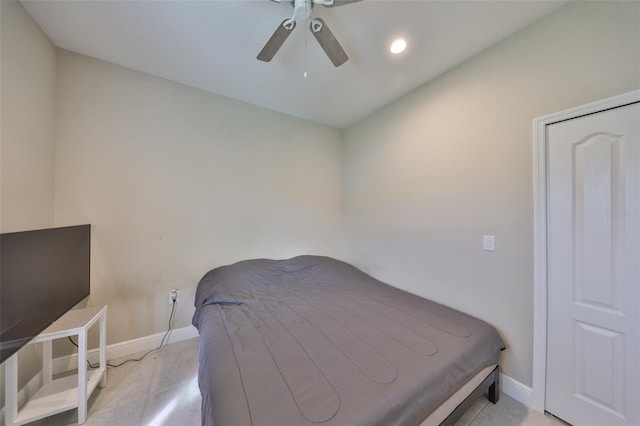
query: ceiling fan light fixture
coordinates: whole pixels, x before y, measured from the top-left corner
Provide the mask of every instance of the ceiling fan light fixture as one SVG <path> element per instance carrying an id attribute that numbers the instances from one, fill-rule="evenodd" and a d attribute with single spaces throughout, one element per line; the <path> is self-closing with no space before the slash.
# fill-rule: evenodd
<path id="1" fill-rule="evenodd" d="M 390 52 L 394 54 L 398 54 L 402 52 L 406 49 L 407 45 L 406 41 L 402 38 L 397 38 L 399 39 L 394 40 L 391 45 L 390 48 Z"/>

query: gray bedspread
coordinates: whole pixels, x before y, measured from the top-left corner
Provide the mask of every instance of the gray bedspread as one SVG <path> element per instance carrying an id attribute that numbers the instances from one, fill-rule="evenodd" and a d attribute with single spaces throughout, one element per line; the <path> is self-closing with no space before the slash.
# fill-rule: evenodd
<path id="1" fill-rule="evenodd" d="M 497 362 L 503 343 L 495 329 L 484 322 L 462 313 L 394 288 L 376 280 L 350 265 L 327 257 L 301 256 L 287 260 L 251 260 L 217 268 L 207 273 L 198 284 L 193 322 L 200 332 L 199 357 L 199 383 L 202 395 L 202 424 L 219 426 L 266 425 L 270 426 L 323 425 L 416 425 L 480 370 Z"/>

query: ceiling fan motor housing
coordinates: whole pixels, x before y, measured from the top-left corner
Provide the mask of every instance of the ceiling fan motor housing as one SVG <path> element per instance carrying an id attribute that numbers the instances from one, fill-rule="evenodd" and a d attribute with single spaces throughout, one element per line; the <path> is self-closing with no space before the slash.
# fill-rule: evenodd
<path id="1" fill-rule="evenodd" d="M 292 0 L 292 5 L 294 8 L 294 13 L 295 19 L 300 19 L 305 20 L 310 17 L 312 8 L 312 4 L 311 0 Z"/>

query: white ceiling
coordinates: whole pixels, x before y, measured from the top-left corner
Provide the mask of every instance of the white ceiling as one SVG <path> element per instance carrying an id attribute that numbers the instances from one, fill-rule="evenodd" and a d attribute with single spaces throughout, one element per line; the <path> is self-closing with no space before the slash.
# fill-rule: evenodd
<path id="1" fill-rule="evenodd" d="M 329 9 L 317 5 L 312 14 L 324 19 L 349 56 L 349 62 L 335 69 L 306 27 L 299 24 L 270 63 L 256 61 L 256 56 L 281 21 L 292 14 L 292 5 L 267 0 L 135 1 L 21 0 L 21 3 L 56 46 L 242 101 L 335 127 L 344 128 L 561 6 L 565 1 L 520 0 L 516 1 L 453 0 L 437 1 L 369 0 Z M 404 53 L 393 57 L 388 51 L 389 44 L 398 35 L 406 38 L 409 46 Z"/>

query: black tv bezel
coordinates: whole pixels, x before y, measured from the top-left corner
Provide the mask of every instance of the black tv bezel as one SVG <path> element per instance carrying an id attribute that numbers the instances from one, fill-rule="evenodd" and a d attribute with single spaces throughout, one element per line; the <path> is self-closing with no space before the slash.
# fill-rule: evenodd
<path id="1" fill-rule="evenodd" d="M 54 234 L 52 238 L 57 238 L 59 242 L 65 238 L 64 231 L 71 231 L 77 240 L 77 247 L 83 251 L 78 254 L 82 265 L 71 264 L 70 268 L 81 267 L 82 285 L 77 286 L 76 291 L 70 292 L 68 298 L 58 300 L 58 309 L 52 309 L 44 315 L 25 315 L 20 318 L 13 318 L 10 325 L 0 323 L 0 364 L 17 352 L 50 325 L 90 295 L 91 279 L 91 224 L 80 225 L 57 227 L 4 233 L 0 234 L 0 297 L 0 309 L 13 301 L 6 298 L 2 293 L 7 293 L 7 285 L 21 285 L 5 282 L 6 271 L 4 263 L 7 258 L 6 251 L 4 257 L 3 239 L 20 237 L 22 234 L 28 238 L 46 238 L 46 234 Z M 32 320 L 33 324 L 28 328 L 29 332 L 17 332 L 11 329 L 20 321 L 27 321 Z M 33 312 L 43 307 L 41 303 L 35 303 L 29 308 L 25 308 L 25 311 Z M 60 281 L 61 277 L 50 277 L 42 286 Z M 21 253 L 24 259 L 28 258 L 29 254 Z M 69 272 L 69 268 L 62 268 L 61 272 Z M 44 234 L 39 236 L 33 234 Z M 74 255 L 69 255 L 70 259 Z M 4 321 L 1 316 L 0 321 Z"/>

